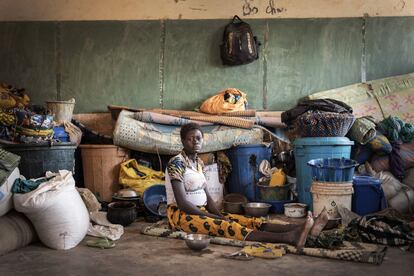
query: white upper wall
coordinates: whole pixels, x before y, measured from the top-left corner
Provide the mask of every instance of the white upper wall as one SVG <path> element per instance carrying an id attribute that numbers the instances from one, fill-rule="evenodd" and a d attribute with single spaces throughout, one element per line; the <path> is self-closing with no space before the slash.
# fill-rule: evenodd
<path id="1" fill-rule="evenodd" d="M 244 18 L 314 18 L 361 17 L 365 14 L 372 17 L 381 16 L 414 16 L 414 0 L 0 0 L 0 21 L 69 21 L 98 20 L 146 20 L 169 19 L 209 19 L 230 18 L 236 14 Z"/>

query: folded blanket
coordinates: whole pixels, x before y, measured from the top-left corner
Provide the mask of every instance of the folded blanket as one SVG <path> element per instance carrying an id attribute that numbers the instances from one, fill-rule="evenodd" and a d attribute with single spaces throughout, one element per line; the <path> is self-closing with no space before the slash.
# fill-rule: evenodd
<path id="1" fill-rule="evenodd" d="M 376 126 L 374 118 L 368 116 L 366 117 L 357 118 L 351 128 L 348 134 L 351 139 L 363 145 L 364 145 L 376 137 Z"/>

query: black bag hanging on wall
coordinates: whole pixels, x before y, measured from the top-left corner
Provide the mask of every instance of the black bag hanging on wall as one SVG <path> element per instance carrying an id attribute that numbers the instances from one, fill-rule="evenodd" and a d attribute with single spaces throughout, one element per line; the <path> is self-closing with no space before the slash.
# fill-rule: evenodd
<path id="1" fill-rule="evenodd" d="M 223 44 L 220 46 L 221 50 L 221 55 L 222 61 L 224 65 L 238 65 L 247 64 L 257 60 L 259 56 L 258 52 L 260 43 L 258 41 L 256 36 L 254 36 L 250 25 L 245 22 L 235 15 L 232 20 L 225 28 L 223 36 Z M 240 22 L 235 22 L 238 20 Z"/>

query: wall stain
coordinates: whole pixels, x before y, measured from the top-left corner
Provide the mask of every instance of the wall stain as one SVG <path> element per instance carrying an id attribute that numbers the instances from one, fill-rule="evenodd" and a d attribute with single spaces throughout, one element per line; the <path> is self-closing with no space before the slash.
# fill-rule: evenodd
<path id="1" fill-rule="evenodd" d="M 266 23 L 263 38 L 264 39 L 263 46 L 262 54 L 263 56 L 263 91 L 262 106 L 264 110 L 267 110 L 268 106 L 268 89 L 267 85 L 268 81 L 268 66 L 267 55 L 267 51 L 269 40 L 269 25 L 267 20 Z"/>
<path id="2" fill-rule="evenodd" d="M 189 9 L 193 10 L 202 11 L 207 11 L 207 9 L 203 8 L 194 8 L 190 7 Z"/>
<path id="3" fill-rule="evenodd" d="M 55 37 L 55 47 L 56 73 L 56 98 L 57 100 L 61 100 L 61 85 L 62 65 L 62 50 L 61 52 L 62 46 L 62 24 L 59 22 L 55 22 L 55 32 L 56 30 Z"/>
<path id="4" fill-rule="evenodd" d="M 398 4 L 394 6 L 394 10 L 402 11 L 405 7 L 406 3 L 404 0 L 400 0 Z"/>
<path id="5" fill-rule="evenodd" d="M 164 99 L 164 90 L 165 74 L 164 76 L 165 70 L 165 55 L 166 35 L 166 25 L 165 20 L 161 20 L 160 25 L 161 30 L 160 33 L 160 39 L 159 60 L 159 84 L 160 96 L 159 101 L 160 109 L 164 107 L 163 97 Z"/>

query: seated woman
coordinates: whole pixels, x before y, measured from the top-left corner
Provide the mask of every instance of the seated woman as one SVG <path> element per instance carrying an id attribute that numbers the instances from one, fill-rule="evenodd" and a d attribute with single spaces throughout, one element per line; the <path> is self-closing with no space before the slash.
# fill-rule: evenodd
<path id="1" fill-rule="evenodd" d="M 197 155 L 201 150 L 203 142 L 203 133 L 201 129 L 197 124 L 191 123 L 182 126 L 180 133 L 183 146 L 183 151 L 169 161 L 167 168 L 165 184 L 167 195 L 167 214 L 170 227 L 174 230 L 183 231 L 189 233 L 196 233 L 241 240 L 278 243 L 286 243 L 294 245 L 298 248 L 302 248 L 304 245 L 309 232 L 317 236 L 326 223 L 327 218 L 326 214 L 314 222 L 312 216 L 308 215 L 304 224 L 298 226 L 286 225 L 281 225 L 266 223 L 260 218 L 256 218 L 233 214 L 221 213 L 208 193 L 206 179 L 203 171 L 204 165 Z"/>

